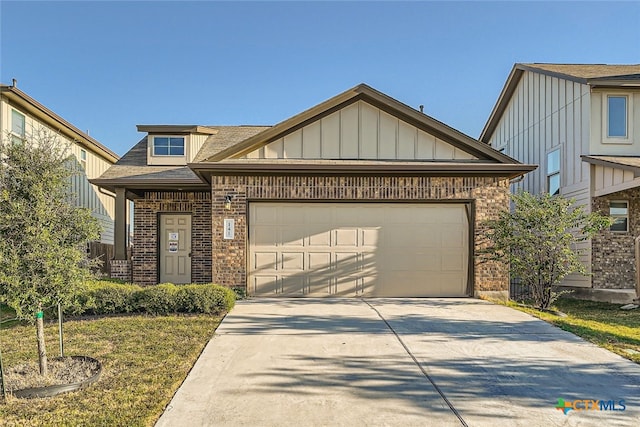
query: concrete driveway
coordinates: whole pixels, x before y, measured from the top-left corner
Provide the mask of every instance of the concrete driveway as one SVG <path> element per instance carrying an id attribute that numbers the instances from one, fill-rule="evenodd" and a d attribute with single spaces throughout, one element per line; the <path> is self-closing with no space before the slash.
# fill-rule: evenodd
<path id="1" fill-rule="evenodd" d="M 204 426 L 235 425 L 258 426 L 357 426 L 361 425 L 420 426 L 636 426 L 640 424 L 640 366 L 518 311 L 475 299 L 258 299 L 239 302 L 223 322 L 158 422 L 157 426 Z M 617 409 L 622 409 L 618 401 L 623 400 L 626 410 L 570 410 L 566 415 L 555 407 L 560 397 L 566 401 L 587 400 L 614 401 Z M 581 402 L 574 405 L 580 409 L 586 405 Z"/>

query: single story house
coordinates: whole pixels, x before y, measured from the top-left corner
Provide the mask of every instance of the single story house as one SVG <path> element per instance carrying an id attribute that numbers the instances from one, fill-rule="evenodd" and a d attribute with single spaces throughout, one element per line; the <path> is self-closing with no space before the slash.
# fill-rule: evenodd
<path id="1" fill-rule="evenodd" d="M 507 295 L 509 283 L 508 265 L 497 262 L 476 262 L 475 253 L 482 248 L 483 222 L 509 207 L 509 181 L 537 168 L 520 162 L 362 83 L 274 126 L 138 125 L 147 135 L 93 183 L 116 194 L 116 255 L 112 263 L 112 275 L 141 284 L 207 282 L 244 287 L 251 296 L 378 296 L 399 297 Z M 132 258 L 127 260 L 125 216 L 126 200 L 134 200 L 134 226 Z"/>

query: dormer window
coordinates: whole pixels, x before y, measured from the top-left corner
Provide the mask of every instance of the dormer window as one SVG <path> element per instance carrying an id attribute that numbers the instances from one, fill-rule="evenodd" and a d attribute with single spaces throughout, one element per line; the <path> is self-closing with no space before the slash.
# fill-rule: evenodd
<path id="1" fill-rule="evenodd" d="M 185 156 L 185 138 L 181 136 L 153 136 L 153 156 Z"/>

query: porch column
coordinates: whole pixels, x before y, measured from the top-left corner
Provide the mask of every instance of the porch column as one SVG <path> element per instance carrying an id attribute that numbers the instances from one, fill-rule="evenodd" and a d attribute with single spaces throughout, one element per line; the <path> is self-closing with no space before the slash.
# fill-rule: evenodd
<path id="1" fill-rule="evenodd" d="M 116 194 L 115 203 L 115 212 L 114 235 L 114 260 L 127 260 L 127 217 L 126 219 L 127 208 L 126 189 L 118 187 L 114 189 Z"/>

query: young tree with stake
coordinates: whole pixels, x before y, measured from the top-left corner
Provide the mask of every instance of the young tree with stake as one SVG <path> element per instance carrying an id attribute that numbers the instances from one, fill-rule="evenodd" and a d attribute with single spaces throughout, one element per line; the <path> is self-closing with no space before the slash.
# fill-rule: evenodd
<path id="1" fill-rule="evenodd" d="M 41 131 L 19 143 L 13 142 L 5 138 L 0 144 L 0 302 L 14 309 L 17 317 L 36 324 L 40 374 L 47 375 L 47 361 L 43 322 L 43 310 L 58 303 L 64 304 L 69 302 L 83 280 L 89 276 L 91 263 L 87 258 L 86 243 L 99 237 L 99 225 L 88 209 L 75 206 L 70 189 L 70 178 L 78 171 L 76 159 L 69 155 L 69 149 L 54 132 Z"/>

